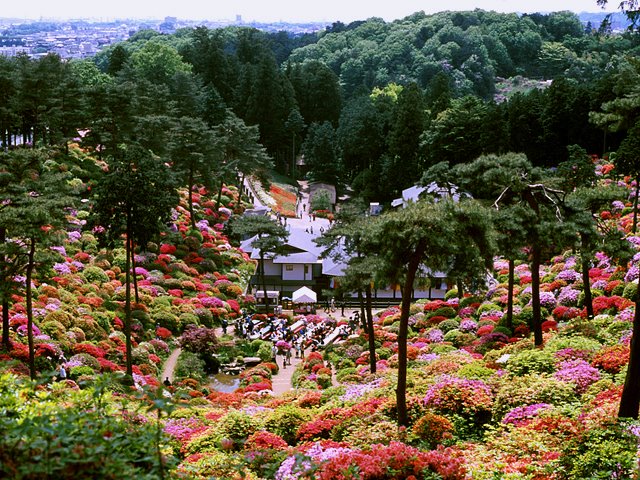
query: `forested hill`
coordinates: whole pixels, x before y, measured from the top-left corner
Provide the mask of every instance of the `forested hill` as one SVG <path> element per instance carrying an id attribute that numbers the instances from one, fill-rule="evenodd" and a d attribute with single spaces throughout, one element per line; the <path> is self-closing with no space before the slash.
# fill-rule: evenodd
<path id="1" fill-rule="evenodd" d="M 365 201 L 391 201 L 404 189 L 419 181 L 430 167 L 443 161 L 453 164 L 470 162 L 481 154 L 513 152 L 524 153 L 535 165 L 554 166 L 567 159 L 567 146 L 578 145 L 590 153 L 602 155 L 615 150 L 633 122 L 618 122 L 618 131 L 605 131 L 606 123 L 593 123 L 589 113 L 601 111 L 602 105 L 628 94 L 640 80 L 640 68 L 628 59 L 637 56 L 639 42 L 636 33 L 613 34 L 605 28 L 586 28 L 575 14 L 568 12 L 522 15 L 477 10 L 466 12 L 417 13 L 391 23 L 375 18 L 348 24 L 336 23 L 320 33 L 296 36 L 281 32 L 275 34 L 242 27 L 183 29 L 170 36 L 143 30 L 127 41 L 110 47 L 90 61 L 78 62 L 64 70 L 74 77 L 65 95 L 79 106 L 82 99 L 95 110 L 83 118 L 69 119 L 96 132 L 105 125 L 100 107 L 122 98 L 156 116 L 156 124 L 146 124 L 144 135 L 155 150 L 162 150 L 162 133 L 168 131 L 157 122 L 169 115 L 196 117 L 211 127 L 219 126 L 231 112 L 247 125 L 259 127 L 259 139 L 281 173 L 292 175 L 293 158 L 304 155 L 306 165 L 308 178 L 352 187 Z M 51 60 L 40 59 L 40 66 L 29 71 L 21 61 L 3 63 L 3 104 L 20 105 L 21 99 L 30 99 L 28 77 L 55 67 Z M 1 129 L 25 136 L 23 132 L 51 131 L 52 125 L 31 125 L 48 119 L 40 113 L 33 115 L 28 108 L 16 112 L 10 107 L 0 112 Z M 67 80 L 47 86 L 52 92 Z M 50 107 L 52 117 L 61 109 Z M 81 117 L 77 107 L 72 116 Z"/>

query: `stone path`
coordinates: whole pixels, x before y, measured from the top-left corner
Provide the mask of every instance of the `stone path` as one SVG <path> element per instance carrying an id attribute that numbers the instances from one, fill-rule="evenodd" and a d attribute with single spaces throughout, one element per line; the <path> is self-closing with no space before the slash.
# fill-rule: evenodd
<path id="1" fill-rule="evenodd" d="M 282 365 L 283 361 L 283 357 L 279 355 L 277 359 L 278 366 L 280 367 L 278 373 L 272 377 L 272 381 L 274 396 L 280 395 L 293 389 L 291 382 L 293 374 L 296 370 L 296 366 L 302 362 L 302 359 L 298 358 L 297 359 L 294 353 L 291 359 L 291 364 L 284 367 Z"/>
<path id="2" fill-rule="evenodd" d="M 174 380 L 174 373 L 178 357 L 181 353 L 181 348 L 177 348 L 172 351 L 170 355 L 165 362 L 163 369 L 162 375 L 160 379 L 161 382 L 168 378 L 172 384 Z"/>

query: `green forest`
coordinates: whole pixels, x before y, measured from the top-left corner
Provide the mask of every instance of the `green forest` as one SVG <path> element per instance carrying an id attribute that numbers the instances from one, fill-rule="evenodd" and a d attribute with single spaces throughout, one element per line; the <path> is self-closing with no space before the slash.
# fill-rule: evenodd
<path id="1" fill-rule="evenodd" d="M 567 146 L 577 144 L 590 153 L 602 155 L 616 149 L 630 125 L 589 117 L 617 98 L 632 94 L 639 73 L 633 59 L 637 55 L 638 37 L 631 32 L 612 35 L 604 25 L 598 30 L 582 25 L 574 13 L 515 15 L 477 10 L 472 12 L 418 13 L 392 23 L 374 18 L 345 25 L 339 22 L 318 33 L 294 36 L 282 31 L 274 35 L 249 28 L 230 27 L 213 31 L 201 26 L 164 36 L 152 31 L 140 31 L 128 41 L 108 48 L 91 60 L 64 62 L 52 55 L 33 62 L 25 58 L 2 59 L 0 127 L 5 145 L 14 137 L 30 143 L 61 144 L 76 136 L 79 127 L 89 132 L 82 146 L 108 149 L 121 142 L 138 141 L 161 157 L 167 155 L 168 144 L 161 135 L 189 117 L 213 130 L 232 117 L 258 128 L 260 140 L 278 172 L 294 177 L 294 158 L 303 154 L 312 179 L 348 186 L 366 200 L 387 202 L 421 179 L 426 169 L 440 162 L 465 163 L 484 153 L 524 152 L 534 165 L 553 166 L 568 158 Z M 382 189 L 379 178 L 389 179 Z M 392 175 L 401 167 L 404 175 Z"/>

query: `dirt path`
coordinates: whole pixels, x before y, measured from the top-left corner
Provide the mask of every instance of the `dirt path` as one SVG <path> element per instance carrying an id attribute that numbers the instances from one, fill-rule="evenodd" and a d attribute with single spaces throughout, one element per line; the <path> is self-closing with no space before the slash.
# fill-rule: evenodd
<path id="1" fill-rule="evenodd" d="M 161 376 L 160 381 L 164 381 L 167 378 L 169 378 L 169 381 L 173 383 L 174 379 L 174 372 L 178 358 L 181 353 L 181 348 L 177 348 L 172 351 L 170 355 L 167 359 L 163 367 L 163 371 Z"/>

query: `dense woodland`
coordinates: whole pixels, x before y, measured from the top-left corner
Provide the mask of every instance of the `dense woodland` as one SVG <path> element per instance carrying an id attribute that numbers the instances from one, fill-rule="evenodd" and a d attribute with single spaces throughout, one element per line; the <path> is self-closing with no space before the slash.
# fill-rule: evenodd
<path id="1" fill-rule="evenodd" d="M 439 162 L 464 163 L 486 153 L 522 152 L 537 166 L 553 166 L 568 158 L 567 146 L 576 144 L 596 155 L 615 150 L 630 125 L 609 125 L 605 119 L 595 123 L 588 113 L 600 111 L 603 104 L 633 92 L 639 71 L 632 59 L 638 51 L 638 38 L 631 33 L 611 34 L 605 22 L 599 30 L 583 26 L 574 14 L 567 12 L 518 16 L 478 10 L 471 12 L 418 13 L 390 23 L 374 18 L 345 25 L 338 23 L 314 35 L 292 36 L 284 32 L 269 34 L 248 28 L 188 29 L 169 36 L 141 30 L 128 41 L 108 48 L 92 60 L 67 63 L 52 55 L 35 61 L 22 57 L 1 60 L 0 127 L 5 145 L 16 136 L 30 143 L 61 144 L 76 136 L 78 127 L 90 132 L 83 140 L 84 145 L 108 150 L 119 143 L 136 141 L 163 158 L 169 155 L 164 133 L 178 129 L 179 119 L 201 122 L 213 130 L 232 117 L 259 128 L 259 139 L 280 172 L 293 176 L 293 156 L 303 154 L 312 178 L 352 187 L 367 200 L 388 201 L 421 178 L 425 170 Z"/>

